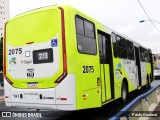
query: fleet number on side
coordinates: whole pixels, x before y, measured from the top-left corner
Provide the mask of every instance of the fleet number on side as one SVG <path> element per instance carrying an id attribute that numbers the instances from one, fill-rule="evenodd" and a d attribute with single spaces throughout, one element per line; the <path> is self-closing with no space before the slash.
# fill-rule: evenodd
<path id="1" fill-rule="evenodd" d="M 94 73 L 94 66 L 83 66 L 83 73 Z"/>

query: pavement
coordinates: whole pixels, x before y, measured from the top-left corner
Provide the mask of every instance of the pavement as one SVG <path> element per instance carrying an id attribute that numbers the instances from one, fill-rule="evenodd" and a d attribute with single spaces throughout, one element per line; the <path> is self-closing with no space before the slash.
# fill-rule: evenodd
<path id="1" fill-rule="evenodd" d="M 2 87 L 0 87 L 0 102 L 4 101 L 4 88 Z"/>
<path id="2" fill-rule="evenodd" d="M 160 103 L 153 112 L 153 114 L 158 114 L 158 117 L 153 117 L 149 119 L 151 120 L 160 120 Z M 156 85 L 160 84 L 160 80 L 155 80 L 153 84 L 152 82 L 152 85 Z"/>

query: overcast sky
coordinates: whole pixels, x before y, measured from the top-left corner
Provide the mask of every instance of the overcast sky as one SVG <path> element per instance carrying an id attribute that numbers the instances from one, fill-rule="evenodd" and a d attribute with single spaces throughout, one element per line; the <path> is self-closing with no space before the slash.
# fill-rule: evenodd
<path id="1" fill-rule="evenodd" d="M 23 12 L 33 9 L 46 6 L 57 4 L 68 4 L 86 13 L 92 17 L 96 19 L 105 25 L 119 32 L 124 35 L 128 36 L 130 38 L 146 47 L 151 48 L 154 53 L 160 52 L 160 24 L 159 24 L 155 22 L 154 23 L 159 30 L 159 31 L 149 22 L 139 23 L 140 20 L 148 20 L 148 19 L 138 2 L 137 0 L 10 0 L 10 17 L 12 17 Z M 146 10 L 151 19 L 156 21 L 160 23 L 160 0 L 140 0 L 143 6 Z"/>

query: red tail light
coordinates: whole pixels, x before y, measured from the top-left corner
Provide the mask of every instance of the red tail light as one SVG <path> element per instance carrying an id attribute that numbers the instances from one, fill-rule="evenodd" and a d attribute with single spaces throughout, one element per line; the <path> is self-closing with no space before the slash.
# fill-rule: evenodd
<path id="1" fill-rule="evenodd" d="M 67 98 L 61 98 L 61 100 L 67 100 Z"/>
<path id="2" fill-rule="evenodd" d="M 8 83 L 12 85 L 14 83 L 12 82 L 7 78 L 6 73 L 6 51 L 7 53 L 6 48 L 6 28 L 7 22 L 5 25 L 4 35 L 3 48 L 3 69 L 4 77 Z"/>
<path id="3" fill-rule="evenodd" d="M 8 96 L 5 96 L 6 99 L 8 99 Z"/>
<path id="4" fill-rule="evenodd" d="M 65 33 L 65 25 L 64 16 L 64 12 L 63 8 L 59 7 L 59 8 L 61 11 L 61 19 L 62 33 L 62 40 L 63 54 L 62 52 L 63 56 L 63 72 L 61 76 L 54 82 L 56 83 L 60 83 L 67 75 L 67 63 L 66 50 L 66 46 Z"/>
<path id="5" fill-rule="evenodd" d="M 7 22 L 5 25 L 4 35 L 3 46 L 3 72 L 5 76 L 6 74 L 6 26 Z"/>

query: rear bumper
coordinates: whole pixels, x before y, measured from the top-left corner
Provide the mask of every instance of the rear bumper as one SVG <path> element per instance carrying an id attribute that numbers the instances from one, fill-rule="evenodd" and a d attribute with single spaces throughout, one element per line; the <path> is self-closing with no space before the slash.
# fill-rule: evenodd
<path id="1" fill-rule="evenodd" d="M 6 106 L 11 106 L 25 108 L 43 109 L 47 109 L 54 110 L 52 109 L 65 110 L 76 110 L 76 92 L 75 75 L 73 74 L 68 74 L 66 78 L 54 88 L 42 89 L 21 89 L 15 88 L 8 83 L 4 77 L 4 82 L 5 100 Z"/>

